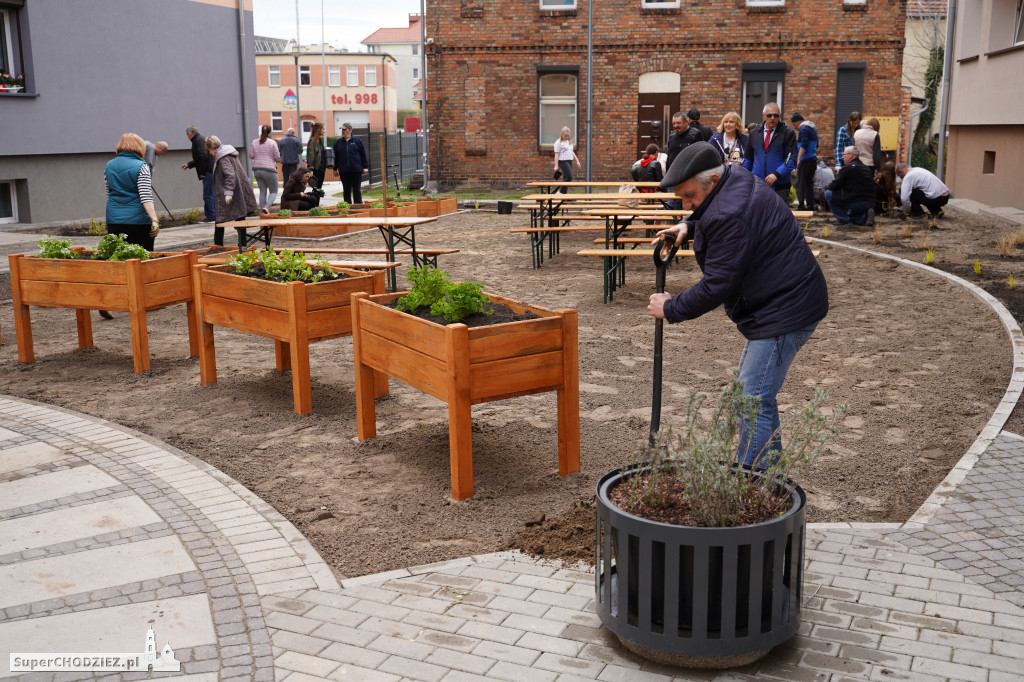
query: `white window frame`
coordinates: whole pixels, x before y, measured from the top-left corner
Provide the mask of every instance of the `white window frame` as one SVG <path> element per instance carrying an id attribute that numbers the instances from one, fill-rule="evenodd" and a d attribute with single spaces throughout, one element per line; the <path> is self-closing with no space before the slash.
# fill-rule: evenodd
<path id="1" fill-rule="evenodd" d="M 349 87 L 359 87 L 359 69 L 358 65 L 353 65 L 349 64 L 346 69 L 346 85 Z"/>
<path id="2" fill-rule="evenodd" d="M 844 4 L 847 5 L 862 5 L 866 4 L 866 0 L 844 0 Z"/>
<path id="3" fill-rule="evenodd" d="M 311 66 L 307 65 L 299 65 L 299 87 L 311 87 L 312 83 L 311 72 Z"/>
<path id="4" fill-rule="evenodd" d="M 279 65 L 268 65 L 268 87 L 281 87 L 281 73 Z M 276 83 L 275 80 L 275 75 L 276 77 Z"/>
<path id="5" fill-rule="evenodd" d="M 680 7 L 680 0 L 642 0 L 641 5 L 643 9 L 672 9 Z"/>
<path id="6" fill-rule="evenodd" d="M 577 0 L 539 0 L 539 10 L 573 10 L 577 8 Z"/>
<path id="7" fill-rule="evenodd" d="M 414 56 L 418 56 L 419 52 L 419 44 L 415 43 L 411 45 L 412 51 L 412 55 Z"/>
<path id="8" fill-rule="evenodd" d="M 784 101 L 783 101 L 785 85 L 785 81 L 766 80 L 764 81 L 756 80 L 750 81 L 743 81 L 741 91 L 741 120 L 745 126 L 748 120 L 755 120 L 747 118 L 746 102 L 747 98 L 747 87 L 749 83 L 759 83 L 772 82 L 779 83 L 774 100 L 770 98 L 764 104 L 774 101 L 780 106 L 780 114 L 784 111 Z M 763 105 L 762 111 L 758 111 L 756 120 L 762 121 Z M 787 122 L 780 116 L 780 124 L 787 125 Z"/>
<path id="9" fill-rule="evenodd" d="M 541 136 L 543 127 L 545 104 L 561 106 L 569 105 L 573 106 L 572 125 L 572 140 L 577 140 L 578 121 L 579 75 L 575 73 L 555 73 L 539 73 L 537 80 L 538 113 L 537 126 L 537 136 L 538 146 L 543 149 L 553 149 L 555 140 L 547 141 L 543 140 Z M 575 94 L 571 96 L 550 96 L 544 97 L 541 90 L 543 79 L 547 76 L 572 76 L 575 80 Z"/>
<path id="10" fill-rule="evenodd" d="M 5 180 L 0 182 L 0 184 L 7 184 L 10 196 L 12 211 L 12 217 L 0 217 L 0 224 L 17 222 L 19 220 L 18 215 L 17 194 L 14 180 Z"/>
<path id="11" fill-rule="evenodd" d="M 283 120 L 281 111 L 270 111 L 271 127 L 271 131 L 276 133 L 283 132 Z"/>
<path id="12" fill-rule="evenodd" d="M 785 6 L 785 0 L 746 0 L 746 5 L 749 7 L 760 7 L 781 6 Z"/>
<path id="13" fill-rule="evenodd" d="M 377 87 L 376 69 L 376 65 L 369 64 L 371 65 L 364 65 L 363 72 L 365 87 Z"/>
<path id="14" fill-rule="evenodd" d="M 419 67 L 413 67 L 412 70 L 412 78 L 417 79 L 419 78 Z"/>
<path id="15" fill-rule="evenodd" d="M 1012 45 L 1020 45 L 1024 44 L 1024 3 L 1018 2 L 1014 26 L 1013 38 Z"/>
<path id="16" fill-rule="evenodd" d="M 341 87 L 341 65 L 328 65 L 328 87 Z"/>

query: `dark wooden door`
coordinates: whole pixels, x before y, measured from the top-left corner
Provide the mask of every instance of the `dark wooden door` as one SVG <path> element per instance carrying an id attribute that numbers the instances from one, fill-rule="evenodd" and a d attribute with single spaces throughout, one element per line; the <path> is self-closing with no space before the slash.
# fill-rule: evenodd
<path id="1" fill-rule="evenodd" d="M 680 94 L 676 93 L 639 93 L 638 122 L 637 159 L 641 156 L 649 144 L 653 143 L 658 145 L 660 149 L 664 150 L 671 130 L 671 116 L 680 109 Z"/>

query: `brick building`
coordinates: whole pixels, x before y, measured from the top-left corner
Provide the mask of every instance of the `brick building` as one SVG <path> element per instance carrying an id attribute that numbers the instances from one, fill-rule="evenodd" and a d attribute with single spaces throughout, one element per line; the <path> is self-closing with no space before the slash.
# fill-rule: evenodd
<path id="1" fill-rule="evenodd" d="M 671 113 L 697 107 L 703 123 L 716 126 L 726 111 L 738 111 L 747 124 L 759 120 L 764 102 L 778 100 L 787 119 L 794 110 L 816 123 L 824 149 L 832 149 L 835 132 L 853 109 L 878 116 L 901 116 L 901 74 L 906 0 L 601 0 L 593 8 L 593 180 L 623 180 L 641 148 L 652 140 L 661 145 L 668 136 Z M 426 12 L 428 80 L 431 91 L 430 128 L 432 177 L 447 186 L 470 182 L 514 184 L 550 175 L 553 142 L 563 124 L 570 127 L 582 161 L 586 135 L 588 0 L 430 0 Z"/>

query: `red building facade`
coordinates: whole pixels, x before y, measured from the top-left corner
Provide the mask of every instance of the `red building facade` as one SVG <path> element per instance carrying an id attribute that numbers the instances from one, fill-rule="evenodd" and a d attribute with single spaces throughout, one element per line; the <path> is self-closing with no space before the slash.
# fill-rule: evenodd
<path id="1" fill-rule="evenodd" d="M 703 124 L 716 127 L 725 113 L 736 110 L 746 123 L 759 122 L 763 103 L 779 101 L 786 119 L 796 110 L 815 123 L 826 155 L 833 155 L 835 131 L 853 109 L 870 116 L 900 116 L 905 0 L 599 0 L 593 7 L 592 180 L 622 180 L 641 149 L 652 141 L 662 145 L 668 136 L 671 113 L 698 108 Z M 447 186 L 478 182 L 510 186 L 549 176 L 553 158 L 551 147 L 563 124 L 569 127 L 583 163 L 586 134 L 588 14 L 587 0 L 429 0 L 426 13 L 432 178 Z"/>

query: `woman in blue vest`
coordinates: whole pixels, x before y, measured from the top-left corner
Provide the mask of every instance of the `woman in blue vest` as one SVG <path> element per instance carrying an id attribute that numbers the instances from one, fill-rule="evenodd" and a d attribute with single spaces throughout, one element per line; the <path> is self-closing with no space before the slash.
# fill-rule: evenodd
<path id="1" fill-rule="evenodd" d="M 159 224 L 155 210 L 151 182 L 151 170 L 144 160 L 145 141 L 133 132 L 122 135 L 116 148 L 117 156 L 106 164 L 104 176 L 107 196 L 106 215 L 107 232 L 113 234 L 125 234 L 129 243 L 137 244 L 150 251 L 154 249 L 154 241 L 159 231 Z"/>

